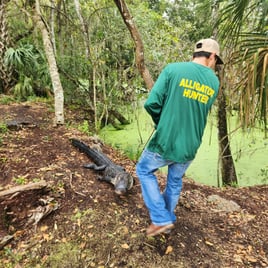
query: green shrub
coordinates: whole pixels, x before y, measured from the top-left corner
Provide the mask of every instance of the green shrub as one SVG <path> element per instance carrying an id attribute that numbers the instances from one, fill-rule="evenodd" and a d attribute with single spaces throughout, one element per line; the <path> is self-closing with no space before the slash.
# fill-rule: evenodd
<path id="1" fill-rule="evenodd" d="M 1 123 L 0 121 L 0 134 L 4 134 L 8 132 L 8 129 L 6 124 L 5 123 Z"/>
<path id="2" fill-rule="evenodd" d="M 15 102 L 15 100 L 12 96 L 4 95 L 0 95 L 0 104 L 5 105 Z"/>

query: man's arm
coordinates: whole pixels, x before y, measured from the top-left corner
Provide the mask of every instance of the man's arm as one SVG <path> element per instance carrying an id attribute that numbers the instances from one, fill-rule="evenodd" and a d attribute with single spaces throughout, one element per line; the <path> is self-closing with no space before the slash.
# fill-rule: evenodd
<path id="1" fill-rule="evenodd" d="M 160 119 L 163 105 L 165 101 L 168 87 L 168 79 L 166 67 L 161 73 L 158 78 L 153 87 L 149 95 L 149 96 L 144 105 L 144 107 L 148 113 L 151 117 L 154 123 L 157 125 Z"/>

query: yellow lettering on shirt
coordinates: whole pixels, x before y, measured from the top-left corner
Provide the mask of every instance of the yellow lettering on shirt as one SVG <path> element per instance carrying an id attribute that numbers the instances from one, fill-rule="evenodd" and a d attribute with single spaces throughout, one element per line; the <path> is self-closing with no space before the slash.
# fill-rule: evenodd
<path id="1" fill-rule="evenodd" d="M 180 87 L 184 88 L 183 93 L 183 97 L 184 97 L 206 104 L 209 100 L 215 94 L 215 90 L 208 86 L 204 84 L 200 84 L 199 82 L 183 78 L 182 78 L 179 84 Z"/>
<path id="2" fill-rule="evenodd" d="M 202 103 L 207 104 L 207 103 L 209 99 L 209 97 L 208 96 L 201 93 L 199 93 L 190 89 L 184 89 L 183 94 L 183 96 L 190 99 L 197 100 L 197 101 Z"/>
<path id="3" fill-rule="evenodd" d="M 185 87 L 185 79 L 181 79 L 179 86 L 181 87 Z"/>

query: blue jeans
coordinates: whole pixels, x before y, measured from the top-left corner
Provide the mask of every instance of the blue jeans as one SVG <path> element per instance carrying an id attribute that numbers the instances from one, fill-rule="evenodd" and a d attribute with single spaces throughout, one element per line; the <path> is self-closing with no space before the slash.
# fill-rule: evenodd
<path id="1" fill-rule="evenodd" d="M 178 202 L 182 187 L 182 177 L 192 161 L 189 161 L 185 163 L 179 163 L 163 159 L 160 154 L 152 152 L 146 149 L 145 149 L 142 154 L 136 167 L 136 172 L 141 184 L 141 188 L 143 197 L 145 204 L 149 211 L 150 217 L 153 224 L 161 226 L 173 223 L 176 221 L 176 217 L 174 211 Z M 168 172 L 166 186 L 162 194 L 160 190 L 157 178 L 154 174 L 159 168 L 164 166 L 168 166 Z"/>

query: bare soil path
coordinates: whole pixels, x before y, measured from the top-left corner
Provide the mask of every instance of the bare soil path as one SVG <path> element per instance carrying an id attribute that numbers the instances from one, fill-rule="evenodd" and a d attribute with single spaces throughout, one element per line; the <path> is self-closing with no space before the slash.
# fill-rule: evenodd
<path id="1" fill-rule="evenodd" d="M 25 103 L 21 104 L 0 105 L 0 126 L 9 123 L 11 128 L 8 132 L 0 134 L 0 193 L 15 186 L 41 182 L 47 183 L 48 187 L 20 192 L 0 198 L 0 243 L 4 238 L 11 239 L 0 250 L 0 267 L 137 267 L 149 268 L 208 267 L 268 267 L 268 185 L 240 188 L 229 188 L 221 189 L 197 184 L 185 177 L 183 191 L 176 212 L 178 220 L 171 234 L 148 239 L 145 235 L 145 231 L 150 222 L 141 197 L 140 187 L 135 174 L 135 163 L 119 152 L 104 144 L 95 138 L 88 136 L 69 126 L 78 123 L 79 115 L 72 112 L 66 112 L 66 126 L 52 127 L 53 112 L 45 103 Z M 115 162 L 125 167 L 135 178 L 136 183 L 126 197 L 120 198 L 114 194 L 113 186 L 97 180 L 98 174 L 81 166 L 91 161 L 86 156 L 71 145 L 70 138 L 77 138 L 90 145 L 97 145 Z M 163 187 L 165 178 L 159 173 L 159 182 Z"/>

